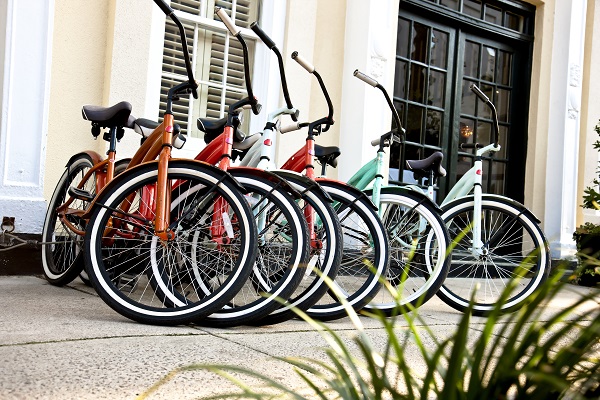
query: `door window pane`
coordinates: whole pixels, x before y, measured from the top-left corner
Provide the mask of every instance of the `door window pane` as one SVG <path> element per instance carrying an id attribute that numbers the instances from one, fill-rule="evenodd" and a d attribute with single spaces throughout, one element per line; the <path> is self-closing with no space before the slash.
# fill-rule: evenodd
<path id="1" fill-rule="evenodd" d="M 482 54 L 482 64 L 481 79 L 491 82 L 495 82 L 496 49 L 490 47 L 484 46 Z"/>
<path id="2" fill-rule="evenodd" d="M 410 30 L 410 21 L 399 17 L 398 26 L 398 34 L 397 43 L 396 54 L 401 57 L 408 58 L 408 49 Z"/>
<path id="3" fill-rule="evenodd" d="M 428 110 L 426 118 L 425 135 L 425 144 L 432 146 L 439 147 L 440 143 L 441 124 L 442 124 L 443 113 L 438 111 Z"/>
<path id="4" fill-rule="evenodd" d="M 504 192 L 506 164 L 501 162 L 492 162 L 490 179 L 490 183 L 489 192 L 496 194 L 503 194 Z"/>
<path id="5" fill-rule="evenodd" d="M 496 107 L 499 121 L 504 122 L 509 122 L 510 97 L 510 91 L 503 89 L 497 89 Z"/>
<path id="6" fill-rule="evenodd" d="M 474 0 L 463 0 L 463 13 L 477 18 L 481 18 L 482 5 L 480 1 Z"/>
<path id="7" fill-rule="evenodd" d="M 431 61 L 431 65 L 441 68 L 445 69 L 447 64 L 448 42 L 448 33 L 437 30 L 434 30 L 432 40 Z"/>
<path id="8" fill-rule="evenodd" d="M 461 118 L 459 125 L 459 146 L 466 143 L 473 143 L 474 136 L 475 124 L 474 120 L 463 118 Z"/>
<path id="9" fill-rule="evenodd" d="M 428 49 L 430 45 L 430 38 L 429 27 L 416 22 L 414 23 L 412 45 L 411 59 L 417 61 L 424 63 L 427 63 L 427 55 Z"/>
<path id="10" fill-rule="evenodd" d="M 429 83 L 428 100 L 428 104 L 436 107 L 443 108 L 444 106 L 445 73 L 437 71 L 432 70 L 430 73 Z"/>
<path id="11" fill-rule="evenodd" d="M 461 114 L 465 114 L 473 116 L 477 115 L 476 114 L 476 104 L 477 98 L 475 94 L 470 90 L 470 87 L 473 82 L 467 80 L 463 80 L 462 87 L 461 110 Z"/>
<path id="12" fill-rule="evenodd" d="M 498 159 L 506 159 L 507 157 L 507 148 L 508 142 L 509 128 L 505 126 L 500 126 L 499 129 L 499 145 L 501 146 L 501 150 L 498 152 L 496 152 L 494 157 Z"/>
<path id="13" fill-rule="evenodd" d="M 416 101 L 414 102 L 424 103 L 425 82 L 426 74 L 426 68 L 422 66 L 415 64 L 411 64 L 411 71 L 409 93 L 409 100 Z"/>
<path id="14" fill-rule="evenodd" d="M 492 124 L 485 122 L 483 122 L 479 121 L 477 125 L 476 139 L 476 143 L 478 143 L 485 146 L 491 143 L 491 134 Z"/>
<path id="15" fill-rule="evenodd" d="M 505 22 L 504 26 L 510 29 L 515 30 L 521 32 L 523 31 L 524 23 L 524 18 L 525 17 L 508 12 L 507 12 L 505 16 Z"/>
<path id="16" fill-rule="evenodd" d="M 480 45 L 474 42 L 466 41 L 465 45 L 464 62 L 463 75 L 476 78 L 479 77 L 478 71 L 479 63 L 479 59 Z"/>
<path id="17" fill-rule="evenodd" d="M 416 143 L 421 143 L 421 131 L 423 123 L 424 109 L 425 108 L 413 105 L 408 105 L 408 118 L 406 130 L 406 136 L 407 140 Z"/>
<path id="18" fill-rule="evenodd" d="M 458 10 L 459 5 L 459 1 L 457 0 L 440 0 L 440 4 L 454 10 Z"/>
<path id="19" fill-rule="evenodd" d="M 406 98 L 407 66 L 407 62 L 398 60 L 396 63 L 395 71 L 394 92 L 394 97 Z"/>
<path id="20" fill-rule="evenodd" d="M 498 8 L 488 5 L 486 5 L 485 10 L 485 20 L 492 23 L 499 25 L 502 25 L 502 10 Z"/>
<path id="21" fill-rule="evenodd" d="M 503 85 L 511 85 L 512 58 L 512 54 L 501 50 L 498 53 L 498 75 L 497 82 Z"/>

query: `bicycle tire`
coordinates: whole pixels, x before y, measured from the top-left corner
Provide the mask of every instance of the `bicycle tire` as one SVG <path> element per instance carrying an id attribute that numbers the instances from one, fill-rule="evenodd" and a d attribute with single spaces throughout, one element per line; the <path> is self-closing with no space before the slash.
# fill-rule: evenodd
<path id="1" fill-rule="evenodd" d="M 298 316 L 293 309 L 298 309 L 302 311 L 306 311 L 320 300 L 326 293 L 328 289 L 325 279 L 335 279 L 342 259 L 342 243 L 341 228 L 336 212 L 331 205 L 330 201 L 317 183 L 301 175 L 296 175 L 288 172 L 274 171 L 280 173 L 294 188 L 302 194 L 302 199 L 297 201 L 303 211 L 308 207 L 313 209 L 316 217 L 314 224 L 315 240 L 311 244 L 310 262 L 299 286 L 290 297 L 288 301 L 270 314 L 262 319 L 256 321 L 254 325 L 266 325 L 280 323 Z"/>
<path id="2" fill-rule="evenodd" d="M 92 287 L 92 283 L 85 269 L 85 264 L 82 255 L 81 262 L 81 270 L 78 275 L 80 280 L 88 287 Z M 116 176 L 123 172 L 127 169 L 130 159 L 123 159 L 115 163 L 114 175 Z M 83 242 L 83 236 L 82 239 Z"/>
<path id="3" fill-rule="evenodd" d="M 78 235 L 61 222 L 56 209 L 68 199 L 68 191 L 71 186 L 77 186 L 86 174 L 93 166 L 91 158 L 85 154 L 80 154 L 70 161 L 58 182 L 48 206 L 42 231 L 42 242 L 60 242 L 51 244 L 43 244 L 41 249 L 43 272 L 46 279 L 51 285 L 62 286 L 72 282 L 84 268 L 84 262 L 82 254 L 83 237 Z M 68 208 L 85 210 L 90 202 L 74 199 Z M 85 230 L 85 221 L 78 217 L 71 215 L 68 220 L 80 229 Z M 83 188 L 88 191 L 93 188 L 88 186 L 95 183 L 95 178 L 91 177 Z M 95 193 L 95 188 L 91 193 Z"/>
<path id="4" fill-rule="evenodd" d="M 474 202 L 473 196 L 458 199 L 444 206 L 443 218 L 447 226 L 454 247 L 448 276 L 437 294 L 446 304 L 464 313 L 468 308 L 472 297 L 474 301 L 472 314 L 480 316 L 485 316 L 495 309 L 504 289 L 509 282 L 514 279 L 514 289 L 501 307 L 501 312 L 506 313 L 515 311 L 522 307 L 534 291 L 547 279 L 550 268 L 550 257 L 546 239 L 535 218 L 525 207 L 510 199 L 494 195 L 484 195 L 482 201 L 482 239 L 488 248 L 488 254 L 475 259 L 470 250 L 470 237 L 467 233 L 471 224 Z"/>
<path id="5" fill-rule="evenodd" d="M 309 231 L 304 216 L 294 199 L 281 183 L 231 168 L 230 172 L 248 191 L 245 196 L 253 211 L 254 217 L 258 224 L 258 256 L 251 275 L 242 288 L 224 308 L 203 319 L 200 324 L 204 326 L 223 327 L 250 324 L 269 314 L 280 306 L 280 301 L 287 301 L 300 283 L 305 272 L 309 256 Z M 178 201 L 174 197 L 173 204 Z"/>
<path id="6" fill-rule="evenodd" d="M 389 286 L 382 288 L 374 299 L 365 306 L 365 310 L 382 314 L 388 317 L 419 307 L 435 296 L 447 276 L 449 265 L 449 234 L 437 208 L 428 201 L 403 188 L 390 186 L 381 189 L 380 196 L 381 218 L 386 229 L 390 246 L 390 263 L 385 278 Z"/>
<path id="7" fill-rule="evenodd" d="M 348 305 L 358 312 L 375 297 L 377 293 L 381 288 L 381 279 L 386 275 L 389 259 L 389 246 L 385 229 L 377 213 L 376 209 L 366 195 L 356 189 L 340 182 L 327 180 L 318 180 L 319 184 L 333 200 L 341 227 L 343 247 L 341 265 L 333 284 L 341 293 Z M 326 321 L 347 317 L 346 307 L 330 288 L 327 296 L 323 296 L 313 307 L 306 311 L 311 318 Z"/>
<path id="8" fill-rule="evenodd" d="M 140 198 L 154 198 L 147 193 L 156 184 L 158 173 L 156 162 L 142 164 L 119 175 L 99 194 L 86 231 L 84 252 L 87 272 L 97 292 L 106 304 L 122 315 L 138 322 L 159 325 L 173 325 L 193 323 L 210 314 L 219 310 L 235 296 L 249 276 L 256 258 L 257 233 L 250 207 L 238 189 L 242 188 L 223 172 L 195 161 L 170 161 L 167 174 L 168 182 L 188 183 L 196 189 L 196 196 L 187 195 L 188 205 L 184 212 L 169 224 L 175 234 L 174 239 L 163 243 L 153 233 L 153 206 Z M 213 289 L 208 297 L 193 286 L 193 282 L 184 287 L 171 280 L 170 272 L 177 271 L 178 262 L 186 257 L 187 238 L 197 232 L 214 227 L 212 214 L 215 201 L 222 201 L 224 207 L 219 219 L 224 225 L 222 238 L 212 237 L 199 250 L 213 256 L 211 262 L 202 265 L 215 276 L 210 282 Z M 153 278 L 161 290 L 155 292 L 150 282 Z M 169 306 L 164 296 L 168 296 L 174 305 Z"/>

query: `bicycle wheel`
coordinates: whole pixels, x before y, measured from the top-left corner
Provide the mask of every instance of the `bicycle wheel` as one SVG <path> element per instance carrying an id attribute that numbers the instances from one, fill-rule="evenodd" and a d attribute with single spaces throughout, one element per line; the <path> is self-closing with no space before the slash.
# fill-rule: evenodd
<path id="1" fill-rule="evenodd" d="M 256 321 L 255 325 L 276 324 L 298 316 L 291 308 L 293 307 L 305 311 L 314 305 L 329 290 L 324 278 L 335 279 L 341 262 L 342 248 L 341 229 L 337 215 L 319 185 L 305 177 L 280 171 L 275 171 L 283 177 L 298 191 L 302 194 L 302 198 L 296 201 L 305 214 L 314 211 L 315 216 L 313 224 L 314 237 L 310 241 L 310 260 L 299 285 L 286 303 L 264 318 Z"/>
<path id="2" fill-rule="evenodd" d="M 50 201 L 44 222 L 42 233 L 42 242 L 53 242 L 42 246 L 42 261 L 44 277 L 53 285 L 60 286 L 70 283 L 83 270 L 84 264 L 82 254 L 83 238 L 68 227 L 62 219 L 64 211 L 58 212 L 57 208 L 65 203 L 69 197 L 68 191 L 71 186 L 77 186 L 93 166 L 92 160 L 86 154 L 80 154 L 69 162 L 56 187 Z M 78 214 L 70 213 L 63 217 L 79 230 L 84 231 L 85 227 L 85 222 Z M 74 199 L 67 207 L 71 210 L 85 210 L 89 203 L 78 199 Z M 94 175 L 84 183 L 83 189 L 91 193 L 95 193 L 96 180 Z"/>
<path id="3" fill-rule="evenodd" d="M 526 208 L 511 200 L 498 196 L 484 195 L 482 202 L 482 211 L 481 228 L 485 254 L 481 256 L 473 256 L 470 231 L 472 227 L 474 200 L 472 196 L 459 199 L 443 207 L 444 212 L 442 216 L 448 228 L 449 233 L 455 247 L 452 251 L 451 263 L 446 280 L 438 293 L 440 298 L 450 306 L 463 312 L 468 308 L 470 300 L 474 299 L 473 315 L 485 316 L 496 307 L 502 293 L 510 283 L 515 283 L 512 291 L 502 306 L 502 312 L 511 312 L 520 308 L 540 284 L 545 281 L 549 273 L 550 258 L 546 240 L 536 220 Z"/>
<path id="4" fill-rule="evenodd" d="M 81 270 L 78 275 L 80 280 L 87 286 L 91 287 L 92 285 L 91 281 L 84 267 L 83 255 L 81 258 Z M 115 163 L 114 175 L 116 176 L 126 170 L 129 163 L 130 159 L 123 159 Z M 81 239 L 83 243 L 83 236 Z"/>
<path id="5" fill-rule="evenodd" d="M 390 247 L 390 263 L 385 277 L 392 290 L 385 287 L 381 289 L 377 295 L 364 309 L 375 312 L 377 310 L 388 317 L 406 310 L 398 306 L 410 305 L 417 308 L 435 295 L 444 281 L 448 272 L 449 262 L 447 255 L 449 240 L 448 232 L 438 210 L 434 205 L 413 193 L 399 187 L 384 187 L 380 194 L 380 206 L 382 210 L 382 219 L 388 236 Z"/>
<path id="6" fill-rule="evenodd" d="M 334 206 L 341 224 L 343 247 L 341 265 L 334 282 L 335 286 L 351 307 L 358 312 L 369 302 L 373 299 L 381 287 L 380 278 L 385 276 L 387 270 L 389 253 L 387 234 L 375 208 L 367 196 L 353 188 L 339 182 L 324 180 L 317 181 L 334 201 Z M 315 305 L 308 310 L 307 314 L 313 318 L 323 320 L 331 320 L 341 318 L 348 315 L 338 296 L 330 289 L 327 296 L 323 296 Z"/>
<path id="7" fill-rule="evenodd" d="M 234 169 L 230 173 L 249 191 L 245 196 L 252 209 L 258 228 L 258 255 L 250 276 L 242 288 L 226 306 L 201 321 L 201 325 L 210 326 L 225 327 L 252 323 L 280 307 L 280 301 L 286 301 L 298 286 L 305 272 L 309 254 L 309 232 L 304 216 L 292 197 L 279 182 Z M 172 203 L 175 208 L 181 202 L 174 196 Z M 201 274 L 195 273 L 195 277 L 199 278 Z M 204 284 L 198 285 L 204 289 Z"/>
<path id="8" fill-rule="evenodd" d="M 87 272 L 99 296 L 112 308 L 124 316 L 142 323 L 169 325 L 191 323 L 219 310 L 232 299 L 249 277 L 256 258 L 257 233 L 250 207 L 239 190 L 239 186 L 216 168 L 194 162 L 170 161 L 167 177 L 174 189 L 187 187 L 191 190 L 184 197 L 185 203 L 178 206 L 180 211 L 171 221 L 169 226 L 175 238 L 162 242 L 154 233 L 154 195 L 158 174 L 156 162 L 141 165 L 125 172 L 113 180 L 99 195 L 87 228 L 84 245 Z M 189 258 L 192 237 L 202 237 L 192 245 L 198 256 L 193 259 L 203 262 L 196 267 L 204 274 L 203 284 L 210 288 L 209 293 L 203 288 L 198 287 L 196 280 L 185 281 L 182 277 L 181 268 Z"/>

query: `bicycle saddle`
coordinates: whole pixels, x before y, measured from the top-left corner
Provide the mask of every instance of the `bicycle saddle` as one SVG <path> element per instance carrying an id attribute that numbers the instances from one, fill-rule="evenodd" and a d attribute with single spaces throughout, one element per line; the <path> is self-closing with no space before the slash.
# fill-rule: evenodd
<path id="1" fill-rule="evenodd" d="M 406 163 L 408 169 L 414 172 L 414 175 L 416 179 L 423 177 L 427 177 L 431 171 L 433 172 L 436 178 L 446 176 L 446 171 L 441 165 L 443 158 L 443 153 L 438 151 L 434 153 L 430 156 L 425 159 L 421 160 L 407 160 Z"/>
<path id="2" fill-rule="evenodd" d="M 341 153 L 339 148 L 335 146 L 326 147 L 315 144 L 314 147 L 315 152 L 315 156 L 319 161 L 322 165 L 327 164 L 331 165 L 333 168 L 337 167 L 337 157 L 339 157 Z"/>
<path id="3" fill-rule="evenodd" d="M 205 133 L 204 138 L 206 145 L 218 137 L 224 130 L 225 126 L 227 122 L 227 117 L 217 120 L 206 118 L 197 118 L 197 126 L 199 130 Z M 243 142 L 246 138 L 246 134 L 239 129 L 235 129 L 234 142 Z"/>
<path id="4" fill-rule="evenodd" d="M 129 119 L 132 108 L 131 103 L 124 101 L 110 107 L 105 107 L 89 105 L 84 105 L 82 108 L 82 115 L 84 119 L 103 127 L 119 127 L 128 126 Z"/>
<path id="5" fill-rule="evenodd" d="M 137 133 L 141 135 L 146 138 L 161 124 L 155 121 L 143 118 L 137 118 L 130 116 L 127 127 L 133 129 Z M 179 125 L 175 123 L 173 126 L 173 135 L 176 135 L 180 133 L 181 129 Z"/>

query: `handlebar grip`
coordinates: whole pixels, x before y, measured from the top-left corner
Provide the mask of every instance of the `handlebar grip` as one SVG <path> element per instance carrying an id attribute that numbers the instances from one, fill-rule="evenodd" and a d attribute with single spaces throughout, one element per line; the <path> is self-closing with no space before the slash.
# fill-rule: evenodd
<path id="1" fill-rule="evenodd" d="M 163 0 L 154 0 L 155 4 L 157 4 L 166 15 L 169 16 L 173 13 L 174 13 L 174 10 Z"/>
<path id="2" fill-rule="evenodd" d="M 290 57 L 294 60 L 310 73 L 312 74 L 315 70 L 314 66 L 312 65 L 307 61 L 299 55 L 297 51 L 294 51 Z"/>
<path id="3" fill-rule="evenodd" d="M 470 88 L 482 101 L 486 103 L 490 103 L 490 100 L 477 85 L 473 84 L 471 84 Z"/>
<path id="4" fill-rule="evenodd" d="M 280 130 L 280 131 L 282 134 L 298 130 L 301 128 L 299 121 L 298 123 L 295 123 L 281 127 Z"/>
<path id="5" fill-rule="evenodd" d="M 374 87 L 377 87 L 378 83 L 377 81 L 356 69 L 353 74 L 356 77 L 366 83 Z"/>
<path id="6" fill-rule="evenodd" d="M 267 47 L 271 50 L 275 47 L 276 47 L 276 45 L 272 39 L 261 29 L 257 22 L 253 22 L 250 26 L 251 30 L 255 32 L 256 34 Z"/>
<path id="7" fill-rule="evenodd" d="M 374 147 L 379 145 L 381 141 L 381 137 L 376 139 L 375 139 L 370 142 L 373 147 Z"/>
<path id="8" fill-rule="evenodd" d="M 228 15 L 224 9 L 220 7 L 215 7 L 215 13 L 221 20 L 225 25 L 229 31 L 232 35 L 236 36 L 240 33 L 240 29 L 236 26 L 234 22 Z"/>

